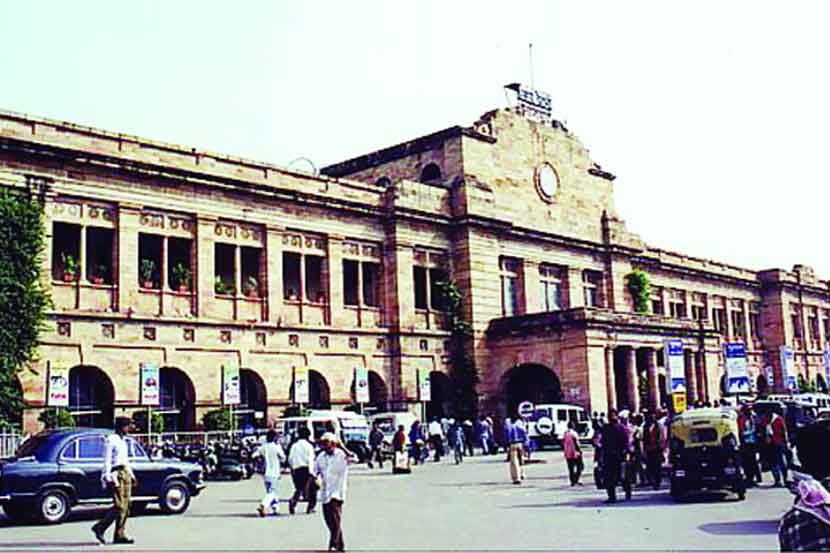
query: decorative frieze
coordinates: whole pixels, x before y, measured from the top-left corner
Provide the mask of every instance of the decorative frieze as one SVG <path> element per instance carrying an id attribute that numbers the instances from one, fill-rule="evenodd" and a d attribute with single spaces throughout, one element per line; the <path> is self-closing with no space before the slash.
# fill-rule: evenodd
<path id="1" fill-rule="evenodd" d="M 101 325 L 101 330 L 103 338 L 111 339 L 115 339 L 115 324 L 106 323 Z"/>
<path id="2" fill-rule="evenodd" d="M 144 327 L 143 331 L 143 335 L 146 340 L 151 341 L 155 341 L 157 336 L 157 332 L 155 327 Z"/>
<path id="3" fill-rule="evenodd" d="M 282 239 L 283 249 L 298 251 L 325 252 L 326 244 L 326 240 L 321 236 L 313 235 L 305 233 L 301 233 L 294 231 L 289 231 L 284 233 Z"/>

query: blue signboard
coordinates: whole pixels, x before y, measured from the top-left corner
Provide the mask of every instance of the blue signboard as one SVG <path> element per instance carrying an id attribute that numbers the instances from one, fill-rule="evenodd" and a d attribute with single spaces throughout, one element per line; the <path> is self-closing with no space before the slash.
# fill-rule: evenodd
<path id="1" fill-rule="evenodd" d="M 665 342 L 665 346 L 664 350 L 666 363 L 667 375 L 667 384 L 671 386 L 670 393 L 686 393 L 685 366 L 684 352 L 682 340 L 670 340 Z"/>
<path id="2" fill-rule="evenodd" d="M 749 393 L 751 384 L 748 371 L 745 345 L 741 342 L 725 344 L 726 369 L 727 373 L 727 393 L 731 394 L 744 393 Z"/>
<path id="3" fill-rule="evenodd" d="M 788 346 L 780 346 L 780 354 L 781 370 L 785 386 L 788 391 L 794 392 L 798 390 L 798 386 L 794 363 L 794 356 L 792 348 Z"/>

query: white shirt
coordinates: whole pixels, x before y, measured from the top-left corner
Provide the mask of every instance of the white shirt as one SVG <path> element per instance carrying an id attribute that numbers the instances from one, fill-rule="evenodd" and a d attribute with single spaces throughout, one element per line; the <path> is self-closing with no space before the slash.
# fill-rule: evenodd
<path id="1" fill-rule="evenodd" d="M 323 504 L 330 502 L 331 499 L 345 500 L 347 488 L 348 464 L 346 455 L 341 449 L 335 449 L 332 455 L 324 451 L 316 457 L 314 473 L 322 478 L 322 488 L 320 491 L 320 500 Z"/>
<path id="2" fill-rule="evenodd" d="M 129 462 L 128 448 L 126 440 L 117 433 L 114 433 L 106 437 L 104 448 L 104 466 L 101 478 L 104 483 L 114 482 L 113 468 L 120 466 L 125 468 L 130 472 L 132 472 Z"/>
<path id="3" fill-rule="evenodd" d="M 289 451 L 288 464 L 292 469 L 296 469 L 305 467 L 310 469 L 314 466 L 315 454 L 314 447 L 307 439 L 300 439 L 291 446 Z"/>
<path id="4" fill-rule="evenodd" d="M 281 462 L 285 461 L 285 455 L 281 446 L 275 442 L 269 442 L 259 447 L 253 457 L 263 457 L 265 461 L 265 467 L 264 478 L 280 478 Z"/>
<path id="5" fill-rule="evenodd" d="M 428 426 L 428 431 L 430 436 L 436 435 L 441 436 L 443 435 L 441 425 L 436 421 L 431 421 Z"/>

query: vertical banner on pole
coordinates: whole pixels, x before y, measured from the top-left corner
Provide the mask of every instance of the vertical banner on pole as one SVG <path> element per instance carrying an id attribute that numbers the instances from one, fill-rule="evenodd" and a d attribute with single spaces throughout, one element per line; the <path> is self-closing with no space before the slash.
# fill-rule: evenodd
<path id="1" fill-rule="evenodd" d="M 780 355 L 781 369 L 785 390 L 792 392 L 797 391 L 798 387 L 797 377 L 795 371 L 794 360 L 794 356 L 792 348 L 788 346 L 780 346 Z"/>
<path id="2" fill-rule="evenodd" d="M 69 373 L 68 369 L 60 367 L 54 367 L 50 366 L 47 375 L 48 382 L 47 391 L 47 406 L 52 407 L 69 407 L 68 395 L 69 391 Z"/>
<path id="3" fill-rule="evenodd" d="M 355 398 L 357 403 L 368 403 L 370 400 L 368 368 L 356 368 L 354 377 L 355 381 Z"/>
<path id="4" fill-rule="evenodd" d="M 147 363 L 140 363 L 140 403 L 144 406 L 157 406 L 160 404 L 159 371 L 159 367 L 153 364 Z"/>
<path id="5" fill-rule="evenodd" d="M 686 393 L 685 366 L 685 359 L 682 340 L 670 340 L 665 342 L 664 353 L 667 375 L 666 383 L 669 388 L 667 393 Z"/>
<path id="6" fill-rule="evenodd" d="M 418 370 L 417 377 L 418 375 L 418 383 L 419 401 L 423 402 L 427 402 L 431 401 L 431 384 L 429 376 L 429 373 L 425 374 Z"/>
<path id="7" fill-rule="evenodd" d="M 223 405 L 237 405 L 241 402 L 240 391 L 240 381 L 239 370 L 237 367 L 227 366 L 222 366 L 222 380 L 223 384 L 222 391 L 222 399 Z"/>
<path id="8" fill-rule="evenodd" d="M 309 402 L 309 370 L 307 366 L 294 367 L 294 395 L 293 399 L 294 403 L 304 404 Z"/>
<path id="9" fill-rule="evenodd" d="M 725 354 L 727 378 L 727 393 L 732 394 L 746 394 L 750 392 L 750 381 L 747 362 L 745 346 L 743 342 L 725 343 Z"/>
<path id="10" fill-rule="evenodd" d="M 830 387 L 830 350 L 826 346 L 823 352 L 823 361 L 824 375 L 825 386 Z"/>

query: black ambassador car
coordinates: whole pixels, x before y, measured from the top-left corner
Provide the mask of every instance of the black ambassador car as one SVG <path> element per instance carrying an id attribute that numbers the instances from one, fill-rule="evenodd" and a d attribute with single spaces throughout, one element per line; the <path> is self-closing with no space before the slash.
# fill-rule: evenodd
<path id="1" fill-rule="evenodd" d="M 101 484 L 105 438 L 113 431 L 104 429 L 72 429 L 46 431 L 31 437 L 20 446 L 13 457 L 0 460 L 0 504 L 11 519 L 19 521 L 35 520 L 46 523 L 58 523 L 65 519 L 74 505 L 107 504 L 112 500 Z M 129 436 L 127 438 L 130 461 L 138 483 L 132 494 L 132 510 L 141 510 L 150 503 L 158 503 L 163 511 L 170 514 L 181 514 L 188 508 L 191 497 L 198 495 L 205 486 L 201 467 L 195 464 L 171 460 L 151 460 L 141 445 Z"/>

